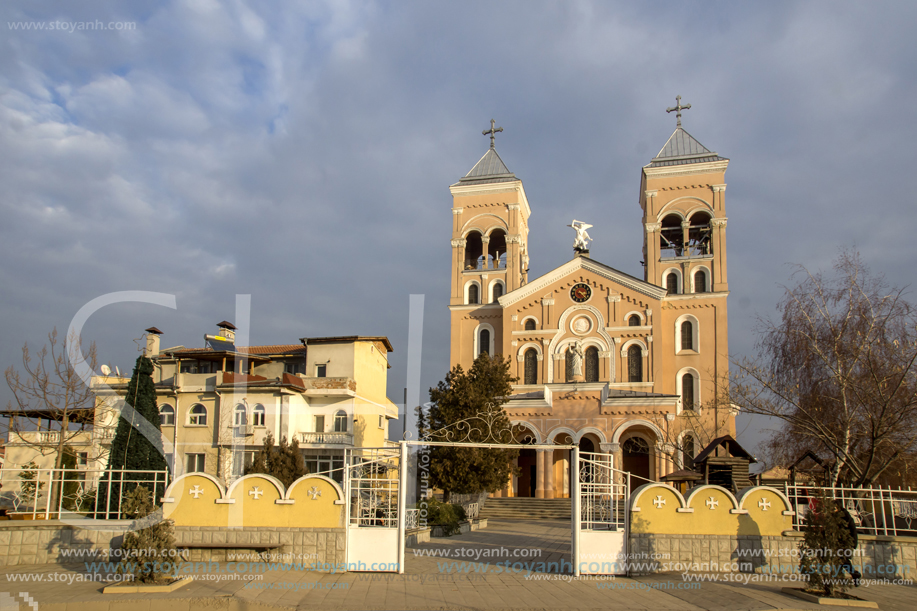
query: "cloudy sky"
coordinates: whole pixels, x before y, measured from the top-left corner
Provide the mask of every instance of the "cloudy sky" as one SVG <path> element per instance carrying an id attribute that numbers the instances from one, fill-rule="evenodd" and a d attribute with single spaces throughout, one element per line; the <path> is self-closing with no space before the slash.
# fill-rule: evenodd
<path id="1" fill-rule="evenodd" d="M 490 144 L 481 132 L 493 117 L 503 129 L 496 149 L 524 184 L 532 209 L 530 244 L 533 278 L 563 263 L 572 255 L 571 217 L 594 223 L 592 258 L 641 276 L 640 170 L 664 144 L 676 122 L 665 110 L 679 93 L 693 108 L 684 114 L 684 127 L 707 147 L 731 159 L 727 181 L 731 353 L 737 357 L 755 350 L 754 317 L 772 315 L 795 263 L 824 269 L 842 246 L 857 247 L 871 268 L 900 285 L 910 285 L 917 263 L 912 175 L 917 137 L 917 46 L 912 42 L 917 6 L 909 3 L 553 2 L 330 2 L 272 3 L 202 0 L 171 2 L 55 2 L 11 0 L 0 4 L 0 364 L 16 364 L 22 343 L 40 344 L 51 327 L 63 330 L 84 303 L 113 291 L 144 290 L 175 294 L 178 310 L 134 303 L 109 306 L 91 318 L 83 333 L 97 344 L 102 360 L 129 371 L 137 353 L 133 340 L 150 324 L 164 330 L 163 345 L 200 346 L 217 321 L 234 318 L 236 294 L 251 294 L 251 336 L 254 343 L 295 343 L 300 337 L 350 334 L 387 335 L 394 344 L 388 394 L 399 403 L 405 382 L 409 295 L 425 294 L 422 388 L 435 384 L 448 371 L 448 291 L 451 219 L 449 186 L 470 169 Z M 741 417 L 742 439 L 754 446 L 761 424 Z"/>

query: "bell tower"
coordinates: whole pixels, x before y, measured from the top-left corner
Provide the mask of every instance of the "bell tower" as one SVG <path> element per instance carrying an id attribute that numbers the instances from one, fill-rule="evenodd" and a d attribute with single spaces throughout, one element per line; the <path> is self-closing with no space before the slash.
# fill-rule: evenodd
<path id="1" fill-rule="evenodd" d="M 529 207 L 522 183 L 506 166 L 495 149 L 495 135 L 503 131 L 492 119 L 491 128 L 482 133 L 490 136 L 490 147 L 469 172 L 449 188 L 453 197 L 452 261 L 450 306 L 452 320 L 451 365 L 460 364 L 467 369 L 480 352 L 497 353 L 502 350 L 502 312 L 496 301 L 503 295 L 526 284 L 529 259 L 527 246 Z"/>
<path id="2" fill-rule="evenodd" d="M 681 105 L 681 96 L 676 96 L 676 106 L 666 110 L 677 113 L 677 127 L 660 152 L 642 170 L 640 205 L 643 211 L 645 281 L 668 289 L 669 295 L 688 295 L 728 292 L 726 243 L 725 174 L 729 160 L 706 148 L 681 126 L 681 112 L 691 108 L 691 104 Z"/>

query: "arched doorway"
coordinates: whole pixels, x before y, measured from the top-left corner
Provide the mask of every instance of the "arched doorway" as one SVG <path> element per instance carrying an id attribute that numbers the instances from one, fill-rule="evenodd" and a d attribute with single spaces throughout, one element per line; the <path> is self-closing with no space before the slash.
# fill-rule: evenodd
<path id="1" fill-rule="evenodd" d="M 636 487 L 650 481 L 650 447 L 648 442 L 642 438 L 638 437 L 630 437 L 623 442 L 622 447 L 622 462 L 623 469 L 638 477 L 644 479 L 633 482 L 632 486 Z"/>

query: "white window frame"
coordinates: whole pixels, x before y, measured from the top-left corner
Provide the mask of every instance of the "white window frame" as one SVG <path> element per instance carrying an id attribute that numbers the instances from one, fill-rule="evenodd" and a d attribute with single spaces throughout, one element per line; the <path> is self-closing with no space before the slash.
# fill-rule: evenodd
<path id="1" fill-rule="evenodd" d="M 680 270 L 676 267 L 669 267 L 664 270 L 661 278 L 662 282 L 661 287 L 666 289 L 667 285 L 667 277 L 671 274 L 675 274 L 677 279 L 677 290 L 676 294 L 684 294 L 684 288 L 682 275 Z"/>
<path id="2" fill-rule="evenodd" d="M 691 367 L 685 367 L 678 371 L 676 375 L 676 393 L 678 398 L 677 403 L 677 414 L 681 414 L 685 410 L 682 401 L 682 379 L 685 374 L 690 374 L 694 379 L 694 406 L 693 410 L 687 410 L 696 414 L 700 414 L 700 407 L 702 403 L 701 390 L 701 379 L 697 370 Z"/>
<path id="3" fill-rule="evenodd" d="M 333 418 L 333 432 L 338 433 L 349 433 L 349 418 L 345 410 L 339 410 L 334 413 Z M 343 422 L 343 430 L 340 430 L 338 424 L 339 420 Z"/>
<path id="4" fill-rule="evenodd" d="M 699 339 L 700 335 L 699 322 L 695 316 L 690 314 L 685 314 L 676 318 L 675 325 L 675 355 L 689 355 L 700 354 L 700 344 Z M 691 322 L 692 326 L 692 344 L 693 348 L 688 350 L 682 349 L 682 322 Z"/>
<path id="5" fill-rule="evenodd" d="M 531 315 L 524 317 L 520 323 L 520 330 L 525 330 L 525 325 L 528 320 L 533 320 L 535 327 L 532 331 L 537 331 L 539 326 L 539 320 L 534 316 Z"/>
<path id="6" fill-rule="evenodd" d="M 494 288 L 498 285 L 502 287 L 502 292 L 501 296 L 506 295 L 506 286 L 504 281 L 500 279 L 495 279 L 490 283 L 488 291 L 489 297 L 488 303 L 491 304 L 496 302 L 494 295 Z"/>
<path id="7" fill-rule="evenodd" d="M 159 407 L 160 421 L 160 426 L 175 426 L 175 409 L 170 403 L 166 403 Z M 165 422 L 165 417 L 171 417 L 171 422 Z M 168 412 L 165 410 L 168 409 Z"/>
<path id="8" fill-rule="evenodd" d="M 233 413 L 233 420 L 234 426 L 246 426 L 248 421 L 247 412 L 245 405 L 239 402 L 234 408 Z"/>
<path id="9" fill-rule="evenodd" d="M 186 469 L 186 473 L 206 473 L 206 453 L 185 453 L 186 461 L 185 460 Z M 194 461 L 194 465 L 192 466 L 192 460 Z"/>
<path id="10" fill-rule="evenodd" d="M 322 378 L 327 377 L 327 363 L 315 363 L 315 378 Z"/>
<path id="11" fill-rule="evenodd" d="M 190 408 L 188 414 L 188 418 L 186 426 L 207 426 L 208 412 L 207 408 L 203 404 L 195 403 Z M 203 409 L 203 413 L 194 413 L 195 407 L 200 407 Z"/>
<path id="12" fill-rule="evenodd" d="M 487 351 L 490 356 L 494 356 L 495 342 L 495 332 L 493 327 L 487 323 L 479 323 L 475 328 L 474 332 L 473 351 L 473 358 L 476 359 L 480 354 L 482 350 L 479 349 L 480 335 L 481 331 L 487 329 L 490 334 L 490 345 L 487 350 Z"/>
<path id="13" fill-rule="evenodd" d="M 464 289 L 464 293 L 463 304 L 468 305 L 482 305 L 483 297 L 483 292 L 479 282 L 475 280 L 471 280 L 465 283 Z M 478 299 L 477 303 L 473 304 L 469 303 L 469 292 L 471 286 L 477 286 L 478 290 Z"/>
<path id="14" fill-rule="evenodd" d="M 698 294 L 712 293 L 712 275 L 708 267 L 700 265 L 696 267 L 691 273 L 691 292 Z M 706 277 L 706 289 L 705 293 L 697 293 L 695 281 L 696 274 L 702 271 Z"/>
<path id="15" fill-rule="evenodd" d="M 266 422 L 266 411 L 264 406 L 259 403 L 254 406 L 252 413 L 252 422 L 253 426 L 258 427 L 264 427 Z"/>

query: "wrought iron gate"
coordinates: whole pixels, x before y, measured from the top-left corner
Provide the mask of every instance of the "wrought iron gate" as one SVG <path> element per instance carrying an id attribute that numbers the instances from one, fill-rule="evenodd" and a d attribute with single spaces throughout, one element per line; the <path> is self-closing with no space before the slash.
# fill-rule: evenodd
<path id="1" fill-rule="evenodd" d="M 630 473 L 613 468 L 610 454 L 580 452 L 575 450 L 571 451 L 575 485 L 573 500 L 573 562 L 575 575 L 586 574 L 621 575 L 626 574 L 627 560 L 628 513 L 627 505 L 630 493 Z"/>
<path id="2" fill-rule="evenodd" d="M 347 506 L 346 517 L 346 561 L 348 571 L 391 572 L 403 573 L 404 569 L 405 512 L 406 446 L 403 442 L 399 447 L 373 448 L 354 448 L 345 452 L 345 493 Z"/>

